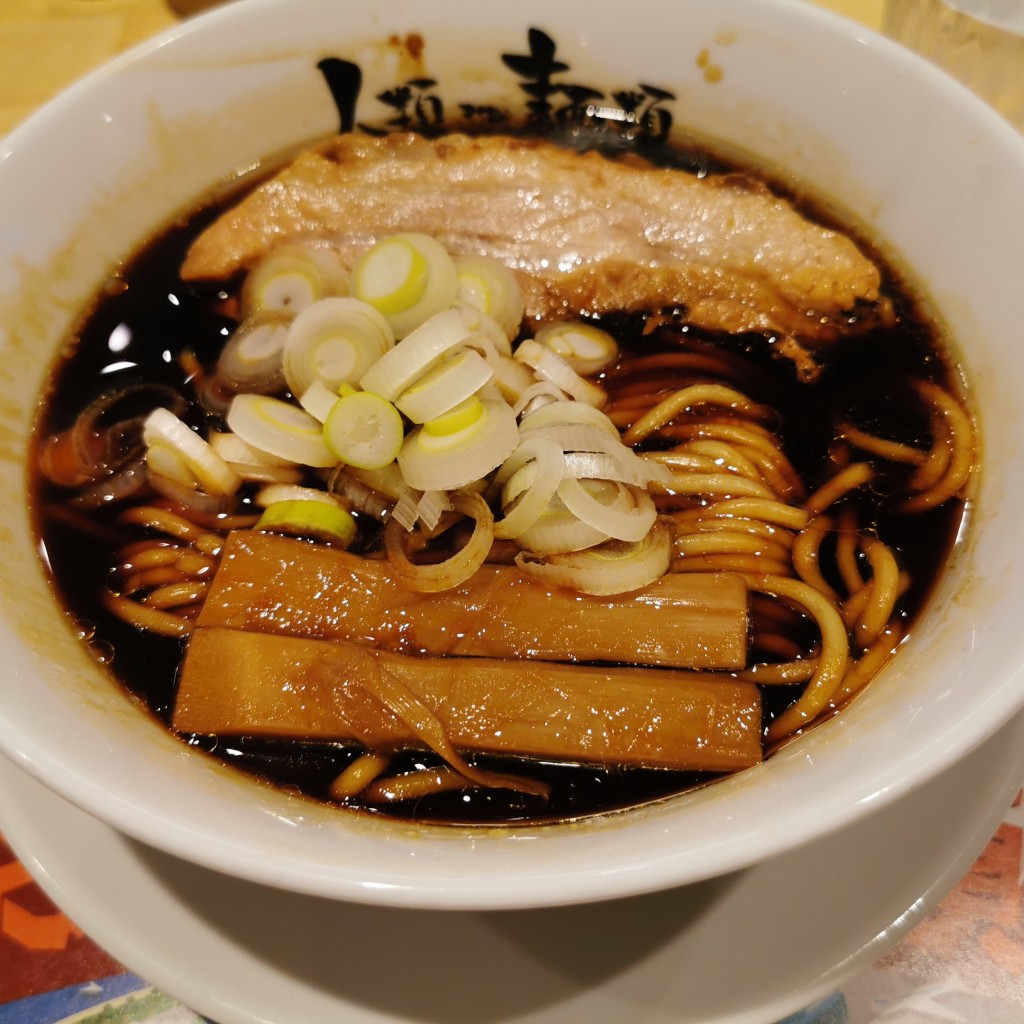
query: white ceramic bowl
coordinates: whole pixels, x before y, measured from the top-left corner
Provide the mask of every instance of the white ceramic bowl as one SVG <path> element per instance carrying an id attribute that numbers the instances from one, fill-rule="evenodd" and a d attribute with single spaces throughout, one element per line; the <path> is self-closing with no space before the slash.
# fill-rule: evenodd
<path id="1" fill-rule="evenodd" d="M 74 802 L 143 841 L 224 872 L 300 891 L 369 902 L 437 907 L 512 907 L 592 900 L 698 880 L 762 860 L 841 827 L 920 784 L 982 741 L 1024 701 L 1024 632 L 1018 624 L 1024 589 L 1019 509 L 1024 506 L 1024 405 L 1019 394 L 1020 274 L 1024 261 L 1024 142 L 1001 120 L 936 71 L 879 37 L 798 2 L 772 0 L 635 0 L 625 23 L 581 0 L 526 0 L 503 6 L 448 0 L 427 5 L 398 0 L 243 0 L 175 29 L 84 80 L 14 132 L 0 148 L 0 474 L 5 572 L 0 582 L 0 744 L 11 757 Z M 973 394 L 985 442 L 974 516 L 911 642 L 859 701 L 758 768 L 694 794 L 569 826 L 469 832 L 363 820 L 260 787 L 186 750 L 147 718 L 95 667 L 57 608 L 38 565 L 26 503 L 25 442 L 45 375 L 65 329 L 112 264 L 208 189 L 264 157 L 336 129 L 339 114 L 314 64 L 326 55 L 350 58 L 364 70 L 358 119 L 376 121 L 390 112 L 373 98 L 394 83 L 425 74 L 446 96 L 513 105 L 522 94 L 498 55 L 524 52 L 530 26 L 543 27 L 577 80 L 614 90 L 649 81 L 673 92 L 675 122 L 756 159 L 862 227 L 911 279 L 948 326 Z M 419 62 L 397 43 L 413 32 L 426 40 Z"/>

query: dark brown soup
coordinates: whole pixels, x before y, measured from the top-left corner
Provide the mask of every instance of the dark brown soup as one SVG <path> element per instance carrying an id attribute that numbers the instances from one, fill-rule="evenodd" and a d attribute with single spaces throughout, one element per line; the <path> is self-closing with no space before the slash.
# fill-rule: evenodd
<path id="1" fill-rule="evenodd" d="M 672 390 L 721 375 L 678 362 L 680 354 L 711 358 L 731 384 L 775 413 L 766 427 L 806 489 L 790 503 L 797 508 L 846 465 L 870 465 L 870 478 L 842 493 L 827 510 L 828 528 L 813 558 L 840 606 L 849 603 L 850 560 L 866 585 L 881 571 L 872 560 L 870 541 L 878 540 L 894 555 L 903 577 L 884 628 L 851 652 L 856 660 L 871 649 L 881 665 L 920 612 L 951 548 L 965 508 L 961 491 L 909 515 L 906 501 L 928 452 L 950 439 L 936 436 L 937 413 L 922 398 L 922 380 L 951 393 L 951 370 L 932 330 L 889 272 L 885 286 L 894 314 L 883 323 L 842 337 L 822 351 L 820 376 L 799 381 L 789 360 L 775 357 L 761 336 L 726 337 L 686 327 L 685 317 L 605 316 L 600 322 L 621 344 L 621 357 L 602 376 L 612 411 L 634 401 L 647 408 Z M 37 432 L 37 450 L 69 428 L 97 396 L 124 389 L 124 405 L 102 418 L 96 429 L 106 429 L 110 419 L 131 423 L 160 392 L 134 392 L 134 385 L 157 385 L 187 399 L 180 416 L 201 434 L 225 426 L 214 404 L 202 405 L 196 384 L 212 373 L 226 339 L 236 327 L 235 282 L 211 286 L 182 283 L 178 270 L 192 241 L 223 209 L 211 206 L 176 224 L 138 252 L 106 286 L 55 366 Z M 102 489 L 125 472 L 123 467 L 102 472 L 97 480 L 65 487 L 38 473 L 33 483 L 37 529 L 55 590 L 73 624 L 121 685 L 169 728 L 186 638 L 155 635 L 113 614 L 102 601 L 122 549 L 148 532 L 122 522 L 124 508 L 155 500 L 146 487 L 124 500 L 81 499 L 92 488 Z M 527 775 L 551 787 L 547 799 L 499 788 L 463 787 L 396 802 L 346 801 L 370 811 L 432 821 L 486 823 L 569 818 L 640 803 L 711 781 L 715 773 L 501 758 L 482 754 L 472 759 L 480 767 Z M 182 741 L 268 783 L 323 801 L 343 769 L 365 751 L 331 742 L 183 734 Z M 783 664 L 814 658 L 822 643 L 808 615 L 795 614 L 784 600 L 778 616 L 764 597 L 751 606 L 752 663 Z M 805 679 L 790 685 L 763 685 L 764 729 L 800 696 Z M 407 750 L 391 753 L 388 771 L 396 774 L 444 764 L 438 754 Z M 658 499 L 661 510 L 687 522 L 718 498 Z M 359 534 L 353 550 L 371 552 L 380 544 L 381 523 L 356 511 Z M 849 426 L 902 447 L 902 458 L 891 458 L 848 430 Z M 665 452 L 685 442 L 685 435 L 669 431 L 648 439 L 641 447 Z M 137 428 L 128 427 L 123 440 L 127 464 L 138 475 Z M 246 484 L 237 511 L 247 512 L 257 486 Z M 842 538 L 855 530 L 862 541 L 845 549 L 845 579 Z M 716 434 L 695 427 L 690 436 L 714 441 Z M 851 611 L 847 626 L 856 635 L 856 615 Z M 323 483 L 308 471 L 306 483 Z M 830 714 L 832 701 L 815 718 Z"/>

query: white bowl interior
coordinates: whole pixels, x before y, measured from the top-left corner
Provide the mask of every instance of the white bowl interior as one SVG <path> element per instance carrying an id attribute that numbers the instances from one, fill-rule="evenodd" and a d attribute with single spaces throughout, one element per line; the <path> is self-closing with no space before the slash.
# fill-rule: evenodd
<path id="1" fill-rule="evenodd" d="M 641 0 L 630 21 L 649 30 L 622 33 L 614 19 L 596 19 L 582 0 L 553 5 L 531 0 L 499 8 L 448 0 L 431 5 L 323 0 L 244 0 L 184 25 L 85 80 L 13 133 L 0 148 L 0 317 L 4 354 L 0 375 L 0 521 L 8 571 L 0 582 L 0 747 L 60 793 L 139 839 L 211 867 L 282 887 L 363 901 L 439 907 L 498 907 L 566 903 L 630 893 L 701 879 L 760 860 L 834 829 L 927 779 L 980 742 L 1024 702 L 1024 634 L 1015 621 L 1024 586 L 1016 511 L 1024 501 L 1024 411 L 1014 378 L 1019 329 L 1016 301 L 1024 235 L 1024 141 L 953 82 L 874 34 L 797 2 L 761 0 Z M 418 73 L 441 80 L 446 94 L 511 104 L 518 94 L 513 75 L 502 75 L 498 54 L 523 51 L 529 26 L 544 28 L 579 78 L 617 88 L 651 81 L 674 92 L 676 122 L 756 160 L 859 226 L 916 283 L 944 323 L 963 367 L 985 442 L 974 516 L 921 623 L 899 656 L 859 700 L 759 767 L 702 791 L 636 810 L 564 826 L 476 831 L 395 825 L 331 811 L 241 778 L 174 741 L 99 671 L 54 602 L 38 562 L 26 501 L 25 446 L 47 370 L 65 332 L 110 267 L 197 197 L 260 159 L 336 129 L 337 112 L 314 65 L 323 55 L 347 56 L 364 69 L 359 119 L 372 122 L 386 112 L 372 99 L 381 89 Z M 427 40 L 421 65 L 388 40 L 412 32 Z M 722 75 L 716 82 L 697 61 L 702 50 Z"/>

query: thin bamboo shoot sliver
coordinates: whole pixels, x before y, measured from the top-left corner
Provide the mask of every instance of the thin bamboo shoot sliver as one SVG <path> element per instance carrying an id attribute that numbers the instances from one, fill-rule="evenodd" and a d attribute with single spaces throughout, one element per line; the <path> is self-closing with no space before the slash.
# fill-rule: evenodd
<path id="1" fill-rule="evenodd" d="M 356 639 L 402 653 L 576 661 L 596 661 L 697 669 L 739 669 L 746 665 L 747 591 L 740 577 L 725 573 L 668 575 L 639 591 L 612 597 L 593 597 L 526 579 L 515 567 L 486 564 L 464 583 L 443 593 L 425 594 L 411 590 L 393 579 L 386 561 L 365 559 L 342 551 L 252 531 L 239 531 L 228 537 L 219 569 L 199 617 L 199 624 L 326 639 Z"/>
<path id="2" fill-rule="evenodd" d="M 422 658 L 396 654 L 342 641 L 321 641 L 219 628 L 200 628 L 192 635 L 181 676 L 172 726 L 182 732 L 293 738 L 356 743 L 372 751 L 423 747 L 411 730 L 374 697 L 373 673 L 389 673 L 438 718 L 453 746 L 462 753 L 491 752 L 574 762 L 709 771 L 732 771 L 761 761 L 761 713 L 759 691 L 753 684 L 704 678 L 700 673 L 632 668 L 580 666 L 477 658 Z"/>

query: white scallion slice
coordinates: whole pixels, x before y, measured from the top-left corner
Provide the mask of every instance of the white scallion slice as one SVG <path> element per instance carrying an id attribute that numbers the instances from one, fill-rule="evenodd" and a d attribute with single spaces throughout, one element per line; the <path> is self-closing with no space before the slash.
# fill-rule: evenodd
<path id="1" fill-rule="evenodd" d="M 262 311 L 247 317 L 232 333 L 221 352 L 217 365 L 217 374 L 232 391 L 271 394 L 283 391 L 286 385 L 282 363 L 285 340 L 288 334 L 291 317 L 279 311 Z"/>
<path id="2" fill-rule="evenodd" d="M 544 324 L 536 333 L 534 340 L 557 354 L 578 374 L 584 377 L 593 376 L 615 363 L 619 354 L 619 346 L 610 334 L 597 326 L 580 320 L 568 320 Z"/>
<path id="3" fill-rule="evenodd" d="M 386 319 L 372 306 L 351 297 L 333 297 L 316 302 L 296 316 L 289 329 L 283 353 L 283 370 L 290 389 L 294 395 L 302 395 L 318 380 L 335 392 L 343 382 L 353 386 L 373 364 L 394 346 L 394 335 Z"/>
<path id="4" fill-rule="evenodd" d="M 518 536 L 517 541 L 523 549 L 540 555 L 584 550 L 610 539 L 608 534 L 584 522 L 566 508 L 556 493 L 541 516 L 529 527 Z M 596 485 L 604 485 L 604 481 L 586 481 L 583 485 L 592 490 L 597 490 Z"/>
<path id="5" fill-rule="evenodd" d="M 403 339 L 392 349 L 381 356 L 361 378 L 360 385 L 363 389 L 393 401 L 448 353 L 466 342 L 470 333 L 457 309 L 451 308 L 436 314 Z"/>
<path id="6" fill-rule="evenodd" d="M 648 532 L 657 517 L 657 512 L 652 499 L 646 491 L 636 488 L 631 489 L 620 483 L 614 483 L 618 494 L 611 502 L 603 502 L 573 477 L 563 477 L 556 492 L 566 508 L 584 522 L 614 539 L 633 542 L 638 541 Z"/>
<path id="7" fill-rule="evenodd" d="M 542 431 L 548 428 L 576 424 L 598 427 L 617 440 L 621 439 L 619 431 L 612 420 L 602 411 L 585 403 L 566 400 L 561 402 L 549 404 L 542 408 L 532 411 L 521 420 L 521 428 L 525 430 L 537 430 Z"/>
<path id="8" fill-rule="evenodd" d="M 474 528 L 466 545 L 442 563 L 417 565 L 410 560 L 405 550 L 404 539 L 407 532 L 397 520 L 390 521 L 385 527 L 384 540 L 391 568 L 397 577 L 411 588 L 421 592 L 440 592 L 457 586 L 471 576 L 485 561 L 494 540 L 493 517 L 488 505 L 478 493 L 458 493 L 450 496 L 455 511 L 473 520 Z"/>
<path id="9" fill-rule="evenodd" d="M 333 390 L 319 380 L 315 380 L 306 390 L 299 395 L 298 400 L 303 409 L 320 422 L 324 423 L 339 398 L 339 390 Z"/>
<path id="10" fill-rule="evenodd" d="M 396 337 L 403 338 L 430 317 L 451 306 L 456 297 L 458 286 L 457 274 L 453 260 L 441 244 L 431 237 L 416 233 L 401 233 L 384 238 L 361 256 L 354 266 L 350 280 L 351 294 L 377 308 L 390 324 Z"/>
<path id="11" fill-rule="evenodd" d="M 511 357 L 512 353 L 512 347 L 509 338 L 498 323 L 492 318 L 474 306 L 461 299 L 457 299 L 453 307 L 458 309 L 467 327 L 471 333 L 483 336 L 493 345 L 495 352 L 502 356 Z"/>
<path id="12" fill-rule="evenodd" d="M 365 486 L 377 493 L 393 500 L 400 500 L 409 492 L 409 487 L 406 483 L 397 463 L 393 462 L 381 468 L 372 470 L 353 467 L 346 467 L 346 474 Z"/>
<path id="13" fill-rule="evenodd" d="M 525 417 L 542 408 L 555 403 L 571 402 L 569 396 L 562 390 L 546 380 L 536 380 L 523 391 L 513 405 L 513 410 L 517 416 Z"/>
<path id="14" fill-rule="evenodd" d="M 659 520 L 639 542 L 610 540 L 584 551 L 549 555 L 543 558 L 524 551 L 516 556 L 515 563 L 522 570 L 550 586 L 559 586 L 596 596 L 609 596 L 636 591 L 660 579 L 670 568 L 673 544 L 671 527 L 663 520 Z"/>
<path id="15" fill-rule="evenodd" d="M 477 352 L 471 349 L 462 349 L 449 355 L 421 376 L 395 399 L 395 405 L 411 422 L 419 424 L 442 416 L 479 391 L 493 377 L 493 371 L 484 358 Z"/>
<path id="16" fill-rule="evenodd" d="M 527 429 L 520 428 L 522 437 L 543 436 L 558 443 L 564 452 L 603 453 L 616 460 L 621 466 L 624 479 L 639 484 L 662 478 L 663 467 L 643 458 L 621 443 L 617 434 L 610 434 L 600 426 L 583 423 L 551 423 L 539 428 L 531 426 Z M 528 419 L 531 424 L 535 422 L 532 416 Z"/>
<path id="17" fill-rule="evenodd" d="M 524 314 L 524 299 L 517 279 L 513 271 L 493 257 L 473 255 L 455 257 L 455 263 L 458 279 L 458 297 L 475 307 L 498 323 L 507 338 L 512 340 L 518 334 Z"/>
<path id="18" fill-rule="evenodd" d="M 144 423 L 143 438 L 148 448 L 158 444 L 163 444 L 177 451 L 192 472 L 198 485 L 206 492 L 213 495 L 231 495 L 240 487 L 241 480 L 207 442 L 167 409 L 157 408 L 151 412 Z"/>
<path id="19" fill-rule="evenodd" d="M 285 534 L 291 536 L 308 537 L 334 545 L 348 547 L 356 537 L 357 529 L 353 516 L 345 509 L 334 503 L 326 502 L 317 498 L 291 498 L 269 503 L 255 525 L 256 530 Z"/>
<path id="20" fill-rule="evenodd" d="M 337 253 L 329 249 L 297 244 L 285 244 L 271 251 L 249 272 L 243 284 L 241 295 L 242 315 L 246 317 L 260 311 L 278 311 L 295 314 L 317 301 L 326 297 L 346 294 L 348 286 L 346 273 Z"/>
<path id="21" fill-rule="evenodd" d="M 494 381 L 501 395 L 510 405 L 515 406 L 523 392 L 537 381 L 532 371 L 524 364 L 504 355 L 499 361 L 494 371 Z"/>
<path id="22" fill-rule="evenodd" d="M 182 455 L 177 449 L 165 444 L 157 442 L 148 446 L 146 453 L 146 465 L 149 472 L 162 476 L 188 487 L 194 488 L 198 485 L 195 475 Z"/>
<path id="23" fill-rule="evenodd" d="M 502 467 L 498 475 L 511 473 L 502 491 L 503 518 L 495 522 L 495 537 L 499 539 L 515 539 L 537 522 L 555 495 L 563 474 L 563 454 L 556 444 L 539 437 L 522 442 Z"/>
<path id="24" fill-rule="evenodd" d="M 602 388 L 584 379 L 560 356 L 550 349 L 531 339 L 526 339 L 520 343 L 515 352 L 514 357 L 532 368 L 538 377 L 550 382 L 578 401 L 599 408 L 605 404 L 607 396 Z"/>
<path id="25" fill-rule="evenodd" d="M 233 399 L 226 416 L 228 426 L 248 444 L 293 463 L 318 468 L 334 466 L 338 461 L 324 441 L 322 424 L 298 406 L 267 396 L 242 394 Z"/>
<path id="26" fill-rule="evenodd" d="M 317 488 L 295 485 L 269 484 L 258 491 L 254 498 L 254 503 L 261 507 L 266 508 L 276 503 L 292 501 L 317 501 L 338 507 L 342 507 L 342 502 L 337 496 Z"/>
<path id="27" fill-rule="evenodd" d="M 506 403 L 494 401 L 480 402 L 479 415 L 465 427 L 449 432 L 439 431 L 428 422 L 412 431 L 403 444 L 398 456 L 398 462 L 407 484 L 419 490 L 454 490 L 478 481 L 504 462 L 519 444 L 519 434 L 515 416 Z"/>
<path id="28" fill-rule="evenodd" d="M 328 446 L 341 463 L 363 469 L 381 469 L 394 461 L 402 445 L 404 429 L 400 414 L 393 404 L 377 394 L 364 391 L 344 395 L 338 399 L 323 425 L 323 436 Z"/>
<path id="29" fill-rule="evenodd" d="M 292 461 L 258 449 L 244 441 L 233 432 L 210 432 L 208 440 L 212 448 L 228 463 L 238 463 L 253 466 L 281 467 L 295 465 Z"/>
<path id="30" fill-rule="evenodd" d="M 637 486 L 646 486 L 650 477 L 643 459 L 635 458 L 629 461 L 617 458 L 604 452 L 578 451 L 568 451 L 563 454 L 563 475 L 579 479 L 598 479 L 621 482 Z"/>

